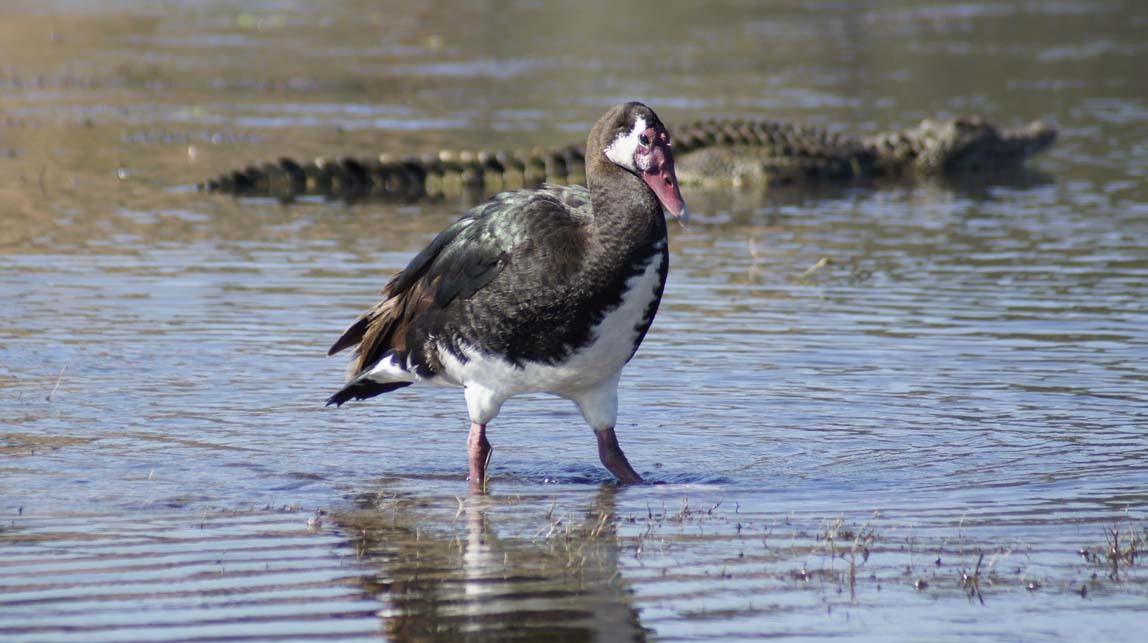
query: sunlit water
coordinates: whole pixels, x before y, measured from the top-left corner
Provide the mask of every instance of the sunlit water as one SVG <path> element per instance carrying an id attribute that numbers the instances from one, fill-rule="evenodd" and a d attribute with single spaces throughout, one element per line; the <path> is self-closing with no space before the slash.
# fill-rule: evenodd
<path id="1" fill-rule="evenodd" d="M 888 6 L 859 12 L 843 5 L 715 6 L 679 11 L 653 5 L 570 5 L 560 16 L 527 6 L 383 8 L 371 3 L 182 3 L 162 10 L 141 2 L 61 2 L 0 7 L 0 476 L 0 638 L 19 641 L 287 640 L 535 637 L 614 640 L 788 637 L 872 640 L 1125 640 L 1139 632 L 1148 611 L 1148 581 L 1138 554 L 1148 547 L 1148 89 L 1142 68 L 1148 15 L 1138 4 Z M 655 485 L 615 490 L 599 465 L 591 434 L 569 402 L 539 396 L 512 400 L 489 430 L 495 447 L 489 496 L 465 498 L 465 408 L 460 391 L 407 388 L 371 402 L 327 410 L 322 401 L 339 386 L 344 362 L 323 353 L 389 276 L 460 211 L 462 205 L 239 201 L 194 192 L 193 183 L 254 159 L 492 145 L 511 147 L 577 139 L 607 106 L 632 97 L 650 102 L 670 123 L 705 116 L 753 116 L 818 124 L 853 133 L 909 125 L 928 115 L 979 113 L 1004 125 L 1049 118 L 1063 135 L 1027 175 L 953 184 L 854 186 L 796 192 L 686 192 L 694 223 L 671 231 L 671 278 L 656 324 L 622 380 L 619 436 L 633 464 Z"/>

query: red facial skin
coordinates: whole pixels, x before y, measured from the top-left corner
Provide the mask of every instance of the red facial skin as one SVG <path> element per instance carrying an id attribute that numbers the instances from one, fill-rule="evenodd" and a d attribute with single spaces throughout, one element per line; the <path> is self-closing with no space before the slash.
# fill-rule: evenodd
<path id="1" fill-rule="evenodd" d="M 666 132 L 650 127 L 644 131 L 639 141 L 641 145 L 635 150 L 634 161 L 635 165 L 641 172 L 641 176 L 661 203 L 664 209 L 684 225 L 688 218 L 688 211 L 680 192 L 674 169 L 674 164 L 669 136 Z"/>

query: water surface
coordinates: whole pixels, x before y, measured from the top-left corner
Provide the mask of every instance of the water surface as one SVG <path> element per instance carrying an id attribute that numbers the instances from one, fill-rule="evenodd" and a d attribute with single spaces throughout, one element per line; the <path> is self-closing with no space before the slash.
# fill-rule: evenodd
<path id="1" fill-rule="evenodd" d="M 1148 581 L 1138 557 L 1148 536 L 1148 249 L 1148 88 L 1141 68 L 1148 15 L 1137 3 L 879 5 L 719 3 L 677 10 L 647 3 L 540 8 L 528 3 L 393 5 L 359 2 L 146 3 L 140 2 L 8 2 L 0 11 L 0 388 L 0 636 L 17 641 L 169 641 L 553 637 L 585 639 L 1120 640 L 1139 632 L 1148 610 Z M 1006 126 L 1043 118 L 1060 127 L 1061 140 L 1024 175 L 940 184 L 855 185 L 771 192 L 687 190 L 694 224 L 671 232 L 671 277 L 657 322 L 622 380 L 619 436 L 632 462 L 654 485 L 616 490 L 598 463 L 590 433 L 568 401 L 539 397 L 513 399 L 490 429 L 495 448 L 489 497 L 465 497 L 465 405 L 458 391 L 412 388 L 336 410 L 321 405 L 340 382 L 342 362 L 323 353 L 387 278 L 463 208 L 450 200 L 413 204 L 241 201 L 195 192 L 194 183 L 256 159 L 538 144 L 578 139 L 608 106 L 635 97 L 652 104 L 669 123 L 710 116 L 773 118 L 862 133 L 913 125 L 923 117 L 975 113 Z"/>

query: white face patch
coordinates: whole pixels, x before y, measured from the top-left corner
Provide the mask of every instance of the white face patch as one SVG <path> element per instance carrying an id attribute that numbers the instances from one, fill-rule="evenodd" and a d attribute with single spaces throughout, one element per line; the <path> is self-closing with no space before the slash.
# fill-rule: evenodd
<path id="1" fill-rule="evenodd" d="M 635 167 L 634 158 L 639 145 L 639 138 L 648 128 L 644 117 L 638 116 L 632 129 L 629 133 L 619 134 L 615 139 L 605 150 L 605 155 L 614 163 L 632 172 L 640 173 L 639 168 Z"/>

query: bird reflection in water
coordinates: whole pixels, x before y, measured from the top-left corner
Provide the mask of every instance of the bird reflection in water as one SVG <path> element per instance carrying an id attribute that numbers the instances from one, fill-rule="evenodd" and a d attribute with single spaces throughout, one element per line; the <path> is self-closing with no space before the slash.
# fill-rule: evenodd
<path id="1" fill-rule="evenodd" d="M 364 579 L 364 588 L 384 604 L 379 612 L 387 638 L 400 641 L 433 639 L 460 640 L 645 641 L 649 633 L 642 625 L 619 566 L 619 540 L 614 525 L 616 488 L 605 484 L 588 503 L 542 497 L 472 495 L 464 499 L 396 496 L 363 498 L 357 510 L 335 517 L 339 524 L 352 538 L 364 563 L 376 569 L 375 577 Z"/>

